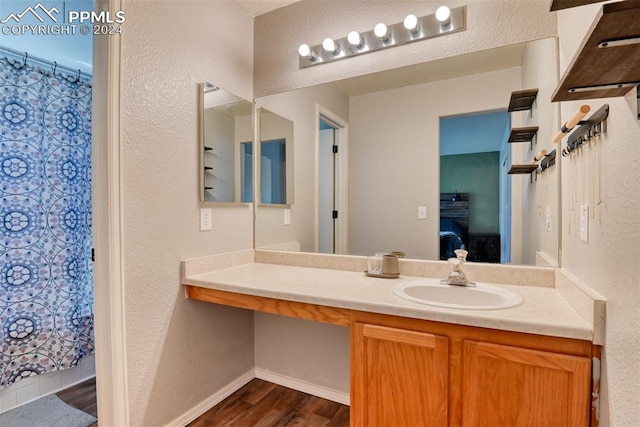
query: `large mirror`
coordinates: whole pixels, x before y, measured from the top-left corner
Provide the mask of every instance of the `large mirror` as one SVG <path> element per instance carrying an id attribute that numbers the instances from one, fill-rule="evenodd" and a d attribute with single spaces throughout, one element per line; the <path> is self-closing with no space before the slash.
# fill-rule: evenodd
<path id="1" fill-rule="evenodd" d="M 542 150 L 555 150 L 551 140 L 559 127 L 558 106 L 549 102 L 558 80 L 557 40 L 550 38 L 416 65 L 259 98 L 255 103 L 294 121 L 296 148 L 293 159 L 295 182 L 295 203 L 291 204 L 289 221 L 283 221 L 282 213 L 257 209 L 256 214 L 256 247 L 314 252 L 366 255 L 384 251 L 402 251 L 410 258 L 437 260 L 447 256 L 447 236 L 456 233 L 474 261 L 549 266 L 559 266 L 559 159 L 555 166 L 529 175 L 508 175 L 512 164 L 528 164 Z M 538 88 L 538 97 L 529 111 L 507 112 L 512 92 Z M 508 143 L 511 128 L 538 127 L 537 135 L 528 142 Z M 450 205 L 467 204 L 462 211 L 450 212 Z M 464 226 L 464 231 L 457 230 L 456 223 Z"/>
<path id="2" fill-rule="evenodd" d="M 252 199 L 252 159 L 251 155 L 253 136 L 253 104 L 211 83 L 206 82 L 199 85 L 200 144 L 199 149 L 200 160 L 199 165 L 199 184 L 200 201 L 204 204 L 250 203 Z"/>

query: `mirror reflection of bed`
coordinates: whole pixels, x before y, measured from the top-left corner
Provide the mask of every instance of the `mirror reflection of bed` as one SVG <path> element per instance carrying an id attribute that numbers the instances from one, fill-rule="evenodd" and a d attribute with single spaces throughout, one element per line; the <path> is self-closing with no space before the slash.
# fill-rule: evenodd
<path id="1" fill-rule="evenodd" d="M 466 249 L 469 253 L 466 260 L 478 262 L 500 263 L 500 235 L 496 233 L 469 233 L 469 226 L 469 193 L 441 193 L 440 198 L 440 260 L 446 260 L 455 256 L 455 249 Z"/>
<path id="2" fill-rule="evenodd" d="M 456 256 L 454 251 L 457 249 L 467 249 L 468 245 L 469 201 L 469 195 L 466 193 L 441 193 L 440 198 L 440 259 L 445 260 Z"/>

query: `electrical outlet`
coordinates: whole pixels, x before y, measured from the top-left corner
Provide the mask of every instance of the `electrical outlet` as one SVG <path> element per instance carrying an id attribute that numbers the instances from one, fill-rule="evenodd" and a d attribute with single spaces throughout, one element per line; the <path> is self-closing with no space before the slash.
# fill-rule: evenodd
<path id="1" fill-rule="evenodd" d="M 551 230 L 551 220 L 550 207 L 548 206 L 546 206 L 545 213 L 545 218 L 546 230 L 549 231 Z"/>
<path id="2" fill-rule="evenodd" d="M 201 208 L 200 211 L 200 231 L 211 231 L 212 229 L 212 209 L 208 208 Z"/>
<path id="3" fill-rule="evenodd" d="M 589 205 L 580 205 L 580 238 L 583 243 L 588 243 L 589 216 Z"/>
<path id="4" fill-rule="evenodd" d="M 418 219 L 422 220 L 427 219 L 427 208 L 423 206 L 419 206 L 418 209 Z"/>
<path id="5" fill-rule="evenodd" d="M 284 209 L 283 219 L 285 227 L 286 226 L 291 224 L 291 209 Z"/>

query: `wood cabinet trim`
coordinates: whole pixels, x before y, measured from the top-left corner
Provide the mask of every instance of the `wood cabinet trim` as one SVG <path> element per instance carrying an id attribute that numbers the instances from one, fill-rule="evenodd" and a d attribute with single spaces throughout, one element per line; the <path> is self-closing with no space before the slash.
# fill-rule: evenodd
<path id="1" fill-rule="evenodd" d="M 350 326 L 350 315 L 349 310 L 326 306 L 277 299 L 231 292 L 217 290 L 194 286 L 186 285 L 186 292 L 188 298 L 206 302 L 220 304 L 234 307 L 310 320 L 342 326 Z"/>

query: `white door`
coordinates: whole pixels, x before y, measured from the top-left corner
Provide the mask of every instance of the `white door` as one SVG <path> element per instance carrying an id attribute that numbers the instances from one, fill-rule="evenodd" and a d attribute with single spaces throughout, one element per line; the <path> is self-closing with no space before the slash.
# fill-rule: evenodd
<path id="1" fill-rule="evenodd" d="M 323 125 L 319 131 L 319 154 L 318 158 L 319 172 L 318 234 L 319 253 L 335 253 L 335 229 L 333 213 L 335 209 L 335 174 L 334 159 L 335 129 Z"/>

